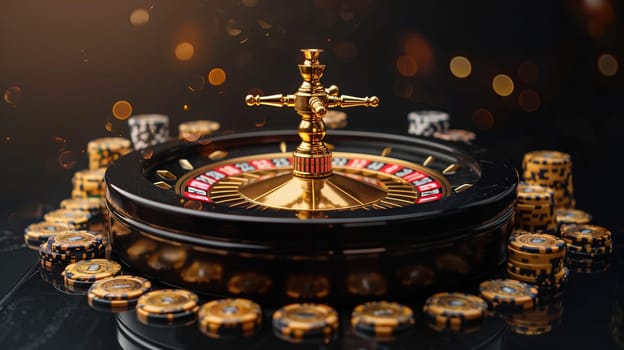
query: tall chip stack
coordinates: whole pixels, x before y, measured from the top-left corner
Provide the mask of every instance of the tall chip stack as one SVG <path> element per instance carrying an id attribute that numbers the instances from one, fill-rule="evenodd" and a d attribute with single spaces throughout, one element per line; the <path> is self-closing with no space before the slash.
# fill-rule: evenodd
<path id="1" fill-rule="evenodd" d="M 524 230 L 535 233 L 540 232 L 555 234 L 557 229 L 555 213 L 555 208 L 554 193 L 551 188 L 538 185 L 530 185 L 523 183 L 518 185 L 516 208 L 515 220 L 514 224 L 516 229 Z"/>
<path id="2" fill-rule="evenodd" d="M 542 233 L 529 233 L 510 237 L 507 248 L 508 258 L 506 271 L 509 278 L 537 286 L 541 295 L 553 294 L 562 290 L 566 285 L 569 273 L 568 269 L 564 263 L 564 259 L 566 251 L 566 242 L 558 237 L 554 235 Z"/>
<path id="3" fill-rule="evenodd" d="M 168 141 L 170 136 L 169 117 L 163 114 L 138 114 L 130 117 L 128 120 L 130 139 L 135 150 L 142 150 L 155 145 Z"/>
<path id="4" fill-rule="evenodd" d="M 567 252 L 565 258 L 565 264 L 575 272 L 586 273 L 599 272 L 608 269 L 611 263 L 613 248 L 611 236 L 611 231 L 603 227 L 597 225 L 583 224 L 564 224 L 561 228 L 561 236 L 567 246 Z"/>
<path id="5" fill-rule="evenodd" d="M 105 168 L 114 161 L 118 159 L 122 156 L 132 151 L 132 144 L 130 140 L 122 137 L 105 137 L 103 138 L 99 138 L 89 141 L 87 145 L 87 149 L 89 160 L 89 169 L 92 170 L 101 168 Z"/>
<path id="6" fill-rule="evenodd" d="M 555 208 L 574 208 L 576 204 L 573 193 L 572 161 L 570 155 L 566 153 L 552 150 L 536 150 L 525 153 L 522 162 L 522 173 L 523 181 L 531 185 L 539 185 L 551 188 L 554 192 Z"/>
<path id="7" fill-rule="evenodd" d="M 80 170 L 75 172 L 72 178 L 72 187 L 71 198 L 103 198 L 105 194 L 105 181 L 104 179 L 106 168 L 102 166 L 102 168 Z"/>

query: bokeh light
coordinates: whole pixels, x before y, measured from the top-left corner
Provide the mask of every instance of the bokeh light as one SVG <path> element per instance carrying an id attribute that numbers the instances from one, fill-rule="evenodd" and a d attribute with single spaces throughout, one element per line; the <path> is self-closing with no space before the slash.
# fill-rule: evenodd
<path id="1" fill-rule="evenodd" d="M 492 113 L 488 110 L 484 108 L 479 108 L 473 112 L 472 117 L 472 121 L 476 128 L 483 130 L 487 130 L 492 128 L 494 124 L 494 117 Z"/>
<path id="2" fill-rule="evenodd" d="M 12 105 L 17 105 L 21 100 L 23 96 L 23 92 L 20 86 L 11 86 L 5 90 L 3 97 L 5 102 Z"/>
<path id="3" fill-rule="evenodd" d="M 175 50 L 175 55 L 178 60 L 182 61 L 186 61 L 190 60 L 193 56 L 195 51 L 194 47 L 191 43 L 187 42 L 181 42 L 176 45 Z"/>
<path id="4" fill-rule="evenodd" d="M 188 112 L 190 110 L 190 106 L 188 104 L 184 104 L 183 106 L 183 110 L 186 112 Z"/>
<path id="5" fill-rule="evenodd" d="M 397 70 L 402 76 L 406 77 L 410 77 L 415 76 L 418 70 L 418 66 L 416 61 L 413 57 L 406 55 L 402 55 L 397 58 L 396 62 L 396 66 Z"/>
<path id="6" fill-rule="evenodd" d="M 189 91 L 193 92 L 197 92 L 203 90 L 206 81 L 203 75 L 201 75 L 196 78 L 195 78 L 190 81 L 189 82 L 187 87 Z"/>
<path id="7" fill-rule="evenodd" d="M 242 32 L 241 26 L 237 20 L 232 18 L 227 20 L 226 25 L 226 31 L 230 36 L 235 37 L 241 34 Z"/>
<path id="8" fill-rule="evenodd" d="M 512 94 L 514 90 L 514 84 L 512 79 L 507 75 L 503 74 L 499 74 L 494 77 L 492 81 L 492 87 L 495 93 L 501 96 L 508 96 Z"/>
<path id="9" fill-rule="evenodd" d="M 130 15 L 130 21 L 132 25 L 136 27 L 140 27 L 145 25 L 149 22 L 150 16 L 149 11 L 146 9 L 142 8 L 138 8 L 134 10 L 133 10 Z"/>
<path id="10" fill-rule="evenodd" d="M 609 54 L 603 54 L 598 57 L 597 62 L 597 67 L 599 72 L 603 75 L 609 77 L 616 75 L 618 71 L 619 67 L 618 61 L 613 55 Z"/>
<path id="11" fill-rule="evenodd" d="M 58 157 L 58 162 L 60 166 L 64 169 L 70 169 L 76 166 L 77 162 L 77 160 L 76 156 L 73 151 L 67 150 L 62 152 L 61 152 Z"/>
<path id="12" fill-rule="evenodd" d="M 117 119 L 122 120 L 124 120 L 128 118 L 132 115 L 133 108 L 131 104 L 127 101 L 123 100 L 119 100 L 113 104 L 112 111 L 113 116 Z"/>
<path id="13" fill-rule="evenodd" d="M 539 109 L 541 104 L 541 100 L 540 96 L 537 92 L 533 90 L 528 89 L 520 92 L 518 98 L 518 102 L 522 110 L 529 112 L 533 112 Z"/>
<path id="14" fill-rule="evenodd" d="M 534 63 L 530 61 L 524 61 L 519 64 L 518 69 L 518 76 L 521 81 L 528 84 L 537 82 L 539 75 L 539 71 L 538 66 Z"/>
<path id="15" fill-rule="evenodd" d="M 434 55 L 432 47 L 426 38 L 420 34 L 416 33 L 406 33 L 402 42 L 404 53 L 414 58 L 415 59 L 420 71 L 426 74 L 430 73 L 433 69 L 434 63 Z"/>
<path id="16" fill-rule="evenodd" d="M 471 74 L 472 68 L 471 62 L 465 57 L 461 56 L 457 56 L 452 58 L 449 64 L 450 71 L 455 77 L 460 78 L 466 78 Z"/>
<path id="17" fill-rule="evenodd" d="M 226 73 L 223 69 L 219 68 L 214 68 L 209 72 L 208 76 L 208 80 L 211 85 L 215 86 L 219 86 L 223 84 L 226 80 Z"/>
<path id="18" fill-rule="evenodd" d="M 4 138 L 6 142 L 12 141 L 10 140 L 12 139 L 11 136 L 7 135 L 8 136 L 4 136 L 6 137 Z"/>

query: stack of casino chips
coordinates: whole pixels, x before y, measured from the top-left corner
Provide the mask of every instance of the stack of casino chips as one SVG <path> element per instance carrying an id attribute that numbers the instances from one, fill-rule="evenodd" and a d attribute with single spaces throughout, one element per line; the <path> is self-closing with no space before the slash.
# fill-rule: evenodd
<path id="1" fill-rule="evenodd" d="M 311 342 L 329 342 L 336 334 L 339 327 L 339 320 L 338 313 L 330 306 L 325 304 L 311 303 L 296 303 L 283 306 L 274 312 L 272 316 L 272 323 L 274 335 L 283 340 L 294 343 Z"/>
<path id="2" fill-rule="evenodd" d="M 39 246 L 43 243 L 47 242 L 48 239 L 58 233 L 60 233 L 71 229 L 71 227 L 67 225 L 59 223 L 54 223 L 44 221 L 40 222 L 29 224 L 25 229 L 24 236 L 25 243 L 28 248 L 35 250 L 39 250 Z"/>
<path id="3" fill-rule="evenodd" d="M 198 314 L 198 326 L 201 332 L 209 337 L 217 339 L 235 336 L 250 336 L 256 333 L 259 329 L 262 322 L 262 311 L 260 306 L 251 300 L 242 298 L 224 298 L 210 301 L 201 305 Z"/>
<path id="4" fill-rule="evenodd" d="M 555 214 L 555 204 L 553 191 L 548 187 L 537 185 L 531 185 L 524 183 L 518 184 L 515 220 L 514 222 L 515 228 L 535 232 L 556 233 L 557 228 Z"/>
<path id="5" fill-rule="evenodd" d="M 141 295 L 138 299 L 135 307 L 137 319 L 144 324 L 148 325 L 163 326 L 180 326 L 189 324 L 196 321 L 199 308 L 197 294 L 187 290 L 181 289 L 162 289 L 158 290 L 153 290 Z"/>
<path id="6" fill-rule="evenodd" d="M 219 130 L 220 126 L 220 123 L 215 121 L 209 120 L 195 120 L 184 122 L 179 124 L 178 129 L 178 135 L 179 139 L 190 141 L 194 141 L 205 135 L 209 135 Z"/>
<path id="7" fill-rule="evenodd" d="M 590 224 L 592 220 L 592 215 L 584 210 L 571 208 L 555 208 L 555 216 L 557 225 L 557 229 L 560 234 L 562 225 L 579 224 Z"/>
<path id="8" fill-rule="evenodd" d="M 89 230 L 100 234 L 107 244 L 109 227 L 108 212 L 104 198 L 68 198 L 60 201 L 59 205 L 60 209 L 80 211 L 89 214 Z"/>
<path id="9" fill-rule="evenodd" d="M 406 333 L 415 325 L 414 313 L 410 307 L 395 302 L 383 301 L 370 301 L 356 306 L 351 313 L 351 325 L 355 333 L 365 338 L 372 339 L 376 341 L 394 341 L 398 337 Z"/>
<path id="10" fill-rule="evenodd" d="M 43 270 L 50 272 L 62 270 L 68 265 L 83 260 L 99 258 L 105 258 L 106 250 L 101 239 L 92 233 L 87 231 L 80 231 L 68 230 L 50 237 L 47 242 L 40 245 L 39 252 L 40 264 Z"/>
<path id="11" fill-rule="evenodd" d="M 480 296 L 487 302 L 490 310 L 495 313 L 500 313 L 507 314 L 523 312 L 534 308 L 538 301 L 538 290 L 536 286 L 527 283 L 512 279 L 501 279 L 486 280 L 479 285 Z"/>
<path id="12" fill-rule="evenodd" d="M 576 272 L 587 273 L 603 271 L 607 269 L 611 263 L 613 248 L 610 230 L 597 225 L 583 224 L 564 224 L 561 228 L 561 237 L 565 241 L 567 252 L 565 258 L 565 262 L 566 266 Z"/>
<path id="13" fill-rule="evenodd" d="M 114 276 L 121 271 L 121 265 L 115 261 L 101 258 L 93 258 L 91 259 L 81 260 L 67 265 L 61 273 L 64 279 L 64 283 L 66 288 L 73 291 L 87 291 L 95 281 Z"/>
<path id="14" fill-rule="evenodd" d="M 106 137 L 94 139 L 88 142 L 87 148 L 89 163 L 89 169 L 93 170 L 101 168 L 105 168 L 120 157 L 132 151 L 132 144 L 130 140 L 122 137 Z"/>
<path id="15" fill-rule="evenodd" d="M 571 208 L 575 207 L 575 201 L 573 193 L 572 162 L 569 154 L 557 151 L 549 150 L 536 150 L 525 153 L 522 162 L 523 176 L 523 181 L 529 184 L 549 187 L 553 190 L 554 196 L 555 207 L 560 208 Z"/>
<path id="16" fill-rule="evenodd" d="M 440 132 L 444 133 L 449 129 L 450 121 L 450 117 L 448 113 L 442 111 L 428 110 L 421 110 L 419 111 L 413 111 L 408 114 L 407 117 L 409 124 L 407 133 L 413 135 L 431 137 L 436 132 Z"/>
<path id="17" fill-rule="evenodd" d="M 72 186 L 71 198 L 103 198 L 105 195 L 105 177 L 106 168 L 99 168 L 95 169 L 86 169 L 75 172 L 72 178 Z"/>
<path id="18" fill-rule="evenodd" d="M 122 312 L 130 310 L 136 307 L 137 302 L 140 297 L 152 289 L 152 283 L 147 279 L 139 276 L 129 275 L 118 275 L 97 280 L 89 287 L 87 295 L 88 303 L 92 308 L 104 311 L 117 312 Z"/>
<path id="19" fill-rule="evenodd" d="M 546 293 L 557 292 L 563 289 L 567 281 L 568 275 L 568 270 L 565 266 L 564 261 L 564 257 L 566 253 L 566 242 L 554 235 L 542 233 L 525 233 L 510 236 L 507 248 L 508 257 L 506 271 L 509 278 L 538 286 L 541 295 L 542 292 Z"/>
<path id="20" fill-rule="evenodd" d="M 135 150 L 142 150 L 155 145 L 168 141 L 170 136 L 169 125 L 169 118 L 167 115 L 159 114 L 140 114 L 131 116 L 128 120 L 130 139 Z"/>
<path id="21" fill-rule="evenodd" d="M 89 226 L 89 220 L 91 219 L 91 215 L 89 213 L 77 210 L 64 209 L 55 209 L 44 214 L 44 219 L 46 222 L 60 224 L 68 226 L 74 230 L 88 230 Z"/>
<path id="22" fill-rule="evenodd" d="M 439 292 L 427 298 L 423 307 L 423 315 L 426 322 L 431 329 L 440 332 L 444 331 L 470 333 L 479 330 L 486 317 L 488 309 L 488 304 L 482 297 L 468 293 L 454 292 Z"/>

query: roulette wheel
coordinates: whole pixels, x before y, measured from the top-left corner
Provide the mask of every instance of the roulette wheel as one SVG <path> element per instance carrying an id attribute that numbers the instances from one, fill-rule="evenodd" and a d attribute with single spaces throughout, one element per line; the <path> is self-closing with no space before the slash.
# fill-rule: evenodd
<path id="1" fill-rule="evenodd" d="M 322 50 L 302 49 L 305 60 L 298 68 L 303 80 L 295 94 L 245 97 L 248 106 L 293 107 L 300 118 L 298 129 L 206 135 L 192 142 L 176 139 L 127 154 L 108 166 L 106 173 L 106 203 L 110 213 L 110 237 L 114 256 L 130 269 L 168 285 L 187 289 L 202 295 L 252 298 L 263 305 L 277 305 L 289 302 L 320 301 L 341 305 L 351 304 L 375 298 L 417 299 L 441 290 L 476 284 L 501 269 L 506 259 L 505 247 L 513 226 L 518 175 L 514 167 L 487 150 L 471 143 L 367 131 L 326 130 L 322 118 L 330 108 L 365 106 L 376 107 L 381 103 L 378 98 L 341 95 L 337 86 L 324 87 L 320 82 L 325 66 L 318 61 Z"/>

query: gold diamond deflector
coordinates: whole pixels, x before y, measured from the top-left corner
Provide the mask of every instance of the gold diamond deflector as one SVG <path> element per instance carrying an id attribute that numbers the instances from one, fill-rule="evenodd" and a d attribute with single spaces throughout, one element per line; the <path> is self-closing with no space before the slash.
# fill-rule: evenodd
<path id="1" fill-rule="evenodd" d="M 250 183 L 239 188 L 241 195 L 246 198 L 249 202 L 272 208 L 280 209 L 316 211 L 353 209 L 366 207 L 380 201 L 386 197 L 388 191 L 382 183 L 377 186 L 360 181 L 335 172 L 328 177 L 321 179 L 311 179 L 295 177 L 290 173 L 269 177 L 261 177 Z"/>

